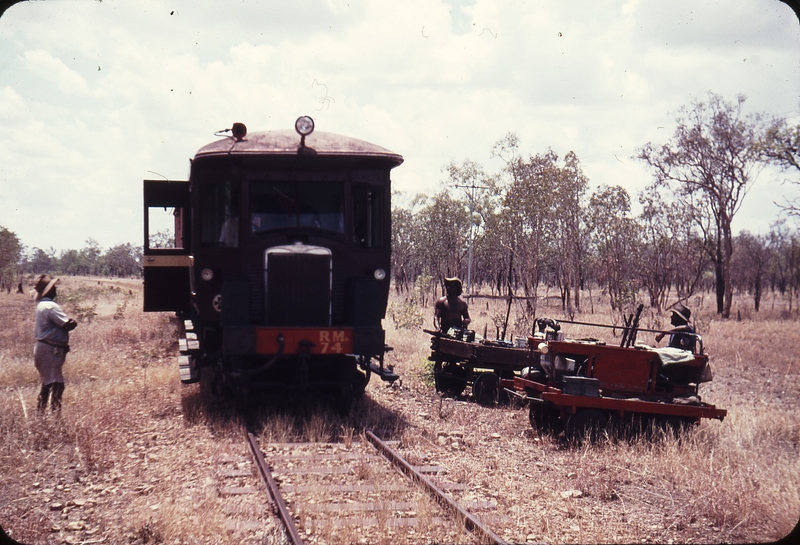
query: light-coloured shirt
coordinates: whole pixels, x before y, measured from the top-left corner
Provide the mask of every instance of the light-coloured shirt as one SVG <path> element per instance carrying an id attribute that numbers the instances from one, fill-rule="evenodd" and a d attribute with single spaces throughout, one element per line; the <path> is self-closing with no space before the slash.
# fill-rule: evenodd
<path id="1" fill-rule="evenodd" d="M 34 333 L 36 341 L 48 341 L 59 344 L 67 345 L 69 340 L 69 333 L 62 328 L 67 323 L 68 318 L 60 306 L 49 298 L 42 298 L 38 303 L 36 308 Z"/>

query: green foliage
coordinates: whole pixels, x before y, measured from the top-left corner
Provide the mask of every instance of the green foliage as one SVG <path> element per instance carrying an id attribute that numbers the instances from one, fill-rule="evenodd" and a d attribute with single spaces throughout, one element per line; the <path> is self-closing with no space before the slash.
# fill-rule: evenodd
<path id="1" fill-rule="evenodd" d="M 435 386 L 434 369 L 435 363 L 426 357 L 422 359 L 420 365 L 423 373 L 422 378 L 425 385 L 431 388 Z"/>
<path id="2" fill-rule="evenodd" d="M 19 265 L 21 271 L 34 274 L 47 273 L 54 275 L 136 277 L 141 276 L 141 270 L 142 248 L 128 243 L 115 246 L 103 251 L 95 240 L 88 238 L 86 247 L 80 250 L 70 249 L 59 252 L 52 248 L 45 251 L 39 248 L 33 248 L 26 256 L 20 256 Z"/>
<path id="3" fill-rule="evenodd" d="M 17 267 L 22 249 L 22 246 L 16 234 L 3 227 L 0 227 L 0 289 L 10 289 L 14 285 L 17 273 Z"/>
<path id="4" fill-rule="evenodd" d="M 422 275 L 417 277 L 410 295 L 403 303 L 391 302 L 387 311 L 393 322 L 398 329 L 407 329 L 409 330 L 418 329 L 423 326 L 425 320 L 422 309 L 428 306 L 428 297 L 433 285 L 433 278 L 429 275 Z"/>
<path id="5" fill-rule="evenodd" d="M 418 329 L 422 327 L 424 323 L 424 318 L 422 313 L 416 304 L 412 301 L 405 301 L 401 303 L 391 302 L 387 311 L 393 322 L 398 329 L 404 329 L 409 330 Z"/>
<path id="6" fill-rule="evenodd" d="M 412 297 L 412 301 L 421 307 L 427 306 L 427 298 L 433 286 L 433 277 L 429 275 L 423 274 L 418 276 L 415 282 Z"/>

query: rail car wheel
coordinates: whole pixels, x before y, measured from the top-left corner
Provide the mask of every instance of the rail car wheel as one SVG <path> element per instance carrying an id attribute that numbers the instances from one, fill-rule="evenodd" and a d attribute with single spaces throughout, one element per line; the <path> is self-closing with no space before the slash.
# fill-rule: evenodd
<path id="1" fill-rule="evenodd" d="M 454 397 L 462 394 L 467 385 L 467 371 L 456 363 L 452 362 L 446 362 L 437 372 L 436 365 L 434 369 L 434 378 L 436 391 L 445 393 Z"/>
<path id="2" fill-rule="evenodd" d="M 472 394 L 477 403 L 485 407 L 492 407 L 498 402 L 499 398 L 500 385 L 499 378 L 495 373 L 487 372 L 480 374 L 475 380 L 472 387 Z"/>
<path id="3" fill-rule="evenodd" d="M 583 409 L 572 415 L 568 418 L 565 427 L 567 439 L 577 444 L 582 444 L 584 440 L 588 440 L 591 444 L 596 442 L 607 432 L 606 428 L 608 421 L 606 414 L 598 410 L 592 409 Z"/>
<path id="4" fill-rule="evenodd" d="M 540 434 L 549 434 L 554 432 L 558 429 L 560 413 L 552 407 L 543 403 L 531 401 L 530 405 L 529 414 L 529 420 L 532 428 Z"/>

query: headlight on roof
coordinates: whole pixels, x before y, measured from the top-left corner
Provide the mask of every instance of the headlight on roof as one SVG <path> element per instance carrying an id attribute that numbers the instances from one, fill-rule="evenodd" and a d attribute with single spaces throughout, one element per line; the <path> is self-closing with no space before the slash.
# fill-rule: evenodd
<path id="1" fill-rule="evenodd" d="M 304 137 L 310 135 L 314 130 L 315 125 L 313 119 L 309 116 L 301 116 L 296 120 L 295 124 L 295 128 L 297 133 Z"/>

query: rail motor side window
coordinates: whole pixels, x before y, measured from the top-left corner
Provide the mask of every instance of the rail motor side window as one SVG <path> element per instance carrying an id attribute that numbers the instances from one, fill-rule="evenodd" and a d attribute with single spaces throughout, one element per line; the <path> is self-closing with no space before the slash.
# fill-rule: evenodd
<path id="1" fill-rule="evenodd" d="M 383 187 L 364 183 L 358 183 L 352 185 L 353 211 L 353 228 L 354 244 L 361 247 L 370 248 L 379 248 L 383 246 L 383 225 L 384 221 L 383 206 Z"/>
<path id="2" fill-rule="evenodd" d="M 144 209 L 145 213 L 144 222 L 145 232 L 144 247 L 145 253 L 152 253 L 151 251 L 172 253 L 176 250 L 189 251 L 188 223 L 189 215 L 189 183 L 184 181 L 150 180 L 144 180 Z"/>
<path id="3" fill-rule="evenodd" d="M 239 194 L 238 183 L 227 180 L 223 182 L 204 183 L 200 184 L 201 244 L 205 247 L 239 247 Z"/>

